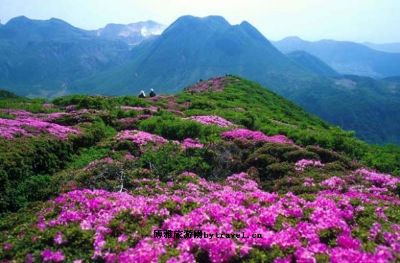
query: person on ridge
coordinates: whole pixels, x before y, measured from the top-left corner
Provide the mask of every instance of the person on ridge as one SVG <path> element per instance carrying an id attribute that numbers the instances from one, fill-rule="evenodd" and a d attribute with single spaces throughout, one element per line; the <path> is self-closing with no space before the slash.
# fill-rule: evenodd
<path id="1" fill-rule="evenodd" d="M 151 89 L 149 95 L 151 97 L 155 97 L 156 95 L 156 94 L 153 89 Z"/>
<path id="2" fill-rule="evenodd" d="M 144 91 L 142 89 L 140 93 L 138 96 L 140 98 L 145 98 L 146 96 Z"/>

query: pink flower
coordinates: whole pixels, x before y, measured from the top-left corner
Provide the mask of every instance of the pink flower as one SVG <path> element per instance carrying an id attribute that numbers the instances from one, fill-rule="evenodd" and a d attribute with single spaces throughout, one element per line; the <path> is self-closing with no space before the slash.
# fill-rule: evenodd
<path id="1" fill-rule="evenodd" d="M 233 126 L 233 123 L 221 117 L 213 115 L 207 115 L 205 116 L 192 116 L 187 119 L 189 119 L 200 123 L 206 125 L 214 125 L 225 128 L 228 127 Z"/>
<path id="2" fill-rule="evenodd" d="M 60 233 L 57 233 L 54 239 L 55 244 L 60 245 L 64 243 L 62 242 L 64 242 L 62 233 L 58 232 Z"/>
<path id="3" fill-rule="evenodd" d="M 187 89 L 187 91 L 196 93 L 203 92 L 222 91 L 224 88 L 225 83 L 226 79 L 225 77 L 216 77 L 218 78 L 213 78 L 208 80 L 202 81 L 194 85 Z"/>
<path id="4" fill-rule="evenodd" d="M 6 251 L 11 250 L 13 248 L 12 244 L 8 243 L 4 243 L 3 245 L 3 249 Z"/>
<path id="5" fill-rule="evenodd" d="M 344 248 L 355 249 L 359 249 L 361 244 L 359 240 L 357 239 L 355 239 L 348 235 L 342 235 L 337 238 L 337 244 L 342 247 Z"/>
<path id="6" fill-rule="evenodd" d="M 201 148 L 203 148 L 204 147 L 203 143 L 202 145 L 198 139 L 196 139 L 187 138 L 183 141 L 182 145 L 184 149 Z"/>
<path id="7" fill-rule="evenodd" d="M 124 159 L 128 161 L 132 161 L 137 159 L 138 158 L 129 153 L 127 153 L 126 155 L 125 153 Z"/>
<path id="8" fill-rule="evenodd" d="M 0 137 L 7 139 L 13 139 L 20 136 L 25 137 L 31 137 L 39 135 L 43 133 L 47 133 L 56 137 L 63 140 L 68 138 L 69 134 L 79 134 L 80 132 L 76 129 L 68 127 L 53 123 L 47 120 L 42 119 L 32 113 L 24 111 L 18 110 L 7 112 L 16 116 L 16 119 L 4 119 L 0 118 Z"/>
<path id="9" fill-rule="evenodd" d="M 126 131 L 119 132 L 117 136 L 118 141 L 119 140 L 126 140 L 131 141 L 139 146 L 143 146 L 149 144 L 147 143 L 160 144 L 164 144 L 168 141 L 167 140 L 160 136 L 151 134 L 143 131 L 133 130 L 124 130 Z"/>
<path id="10" fill-rule="evenodd" d="M 376 186 L 382 187 L 386 187 L 391 189 L 395 189 L 400 182 L 400 179 L 392 176 L 388 174 L 378 173 L 380 172 L 373 171 L 367 170 L 369 169 L 361 168 L 363 169 L 358 169 L 355 173 L 360 175 L 366 180 L 372 183 Z"/>
<path id="11" fill-rule="evenodd" d="M 308 177 L 304 179 L 303 186 L 307 186 L 305 187 L 311 186 L 315 186 L 314 179 L 309 177 Z"/>
<path id="12" fill-rule="evenodd" d="M 345 185 L 345 181 L 342 179 L 338 177 L 334 176 L 320 183 L 321 186 L 324 186 L 330 189 L 335 190 L 341 190 L 344 185 Z"/>
<path id="13" fill-rule="evenodd" d="M 232 139 L 246 140 L 258 142 L 264 142 L 281 143 L 281 144 L 285 143 L 289 143 L 289 144 L 293 143 L 293 142 L 283 135 L 268 136 L 263 133 L 259 131 L 253 131 L 246 129 L 244 129 L 240 128 L 242 129 L 237 129 L 229 131 L 222 133 L 222 137 L 226 139 Z"/>
<path id="14" fill-rule="evenodd" d="M 65 258 L 62 252 L 60 251 L 58 251 L 54 252 L 48 249 L 45 249 L 41 254 L 42 257 L 44 262 L 60 262 L 64 261 Z"/>
<path id="15" fill-rule="evenodd" d="M 318 160 L 314 160 L 302 159 L 295 163 L 295 170 L 298 171 L 303 171 L 308 167 L 321 167 L 325 166 Z"/>
<path id="16" fill-rule="evenodd" d="M 122 243 L 127 241 L 128 240 L 128 236 L 125 234 L 121 234 L 118 238 L 118 242 Z"/>

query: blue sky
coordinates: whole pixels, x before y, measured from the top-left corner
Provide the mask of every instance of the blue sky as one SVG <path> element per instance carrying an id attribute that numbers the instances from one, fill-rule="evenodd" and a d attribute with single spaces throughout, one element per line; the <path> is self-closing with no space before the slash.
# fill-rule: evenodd
<path id="1" fill-rule="evenodd" d="M 222 15 L 230 22 L 236 24 L 246 19 L 255 26 L 268 38 L 272 40 L 277 40 L 287 36 L 296 35 L 308 40 L 328 39 L 347 40 L 362 42 L 367 41 L 379 43 L 390 42 L 400 42 L 400 0 L 273 0 L 135 0 L 0 0 L 0 18 L 3 23 L 7 22 L 10 18 L 21 15 L 36 19 L 47 19 L 53 17 L 61 18 L 75 26 L 87 29 L 93 29 L 101 27 L 108 23 L 127 23 L 151 19 L 168 25 L 181 15 L 189 14 L 198 16 L 215 15 Z"/>

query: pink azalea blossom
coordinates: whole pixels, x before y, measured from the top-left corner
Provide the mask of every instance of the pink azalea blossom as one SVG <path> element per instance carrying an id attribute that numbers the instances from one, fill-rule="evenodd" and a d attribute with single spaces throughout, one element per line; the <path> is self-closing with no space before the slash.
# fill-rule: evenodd
<path id="1" fill-rule="evenodd" d="M 318 160 L 314 160 L 302 159 L 295 163 L 295 170 L 298 171 L 303 171 L 308 167 L 321 167 L 325 166 Z"/>
<path id="2" fill-rule="evenodd" d="M 152 134 L 147 132 L 136 130 L 126 130 L 118 133 L 117 138 L 119 140 L 126 140 L 131 141 L 137 145 L 139 146 L 143 146 L 149 144 L 147 143 L 160 144 L 164 144 L 168 141 L 167 140 L 160 136 Z"/>
<path id="3" fill-rule="evenodd" d="M 60 226 L 79 225 L 83 231 L 93 231 L 93 258 L 110 262 L 157 262 L 171 248 L 177 249 L 179 255 L 169 258 L 167 262 L 195 262 L 193 251 L 200 249 L 208 253 L 211 262 L 226 262 L 230 260 L 244 258 L 254 248 L 268 248 L 275 246 L 285 250 L 292 249 L 293 253 L 282 258 L 278 258 L 275 262 L 286 262 L 292 260 L 304 262 L 315 262 L 317 254 L 325 254 L 331 262 L 390 262 L 400 251 L 400 226 L 386 222 L 392 229 L 381 234 L 385 242 L 379 245 L 373 253 L 364 251 L 361 240 L 351 235 L 352 231 L 358 227 L 355 221 L 357 214 L 363 211 L 357 206 L 353 206 L 350 200 L 357 198 L 365 204 L 400 205 L 400 199 L 389 192 L 372 193 L 365 188 L 347 187 L 348 191 L 344 192 L 337 190 L 347 182 L 337 176 L 320 183 L 329 189 L 318 192 L 313 200 L 306 200 L 292 193 L 281 195 L 266 192 L 260 189 L 259 185 L 245 173 L 234 174 L 222 182 L 209 182 L 193 173 L 185 172 L 181 176 L 193 178 L 184 188 L 172 181 L 165 184 L 155 179 L 135 179 L 139 186 L 135 191 L 149 193 L 145 196 L 132 193 L 85 189 L 72 191 L 58 196 L 51 204 L 49 211 L 59 211 L 53 219 L 44 220 L 45 215 L 38 216 L 44 225 L 43 231 Z M 232 239 L 202 238 L 176 239 L 158 238 L 150 236 L 140 237 L 134 232 L 125 232 L 113 237 L 113 231 L 110 227 L 110 222 L 121 214 L 126 212 L 145 223 L 149 217 L 156 216 L 162 219 L 162 224 L 152 228 L 168 230 L 200 229 L 207 233 L 230 233 L 235 231 L 235 224 L 241 222 L 240 232 L 245 235 L 262 234 L 262 238 L 238 238 Z M 337 244 L 331 247 L 320 241 L 320 232 L 334 228 L 339 234 L 336 238 Z M 135 245 L 122 251 L 110 249 L 106 244 L 111 237 L 122 244 L 129 239 L 136 239 Z M 165 208 L 165 201 L 171 201 L 178 207 L 188 204 L 195 204 L 191 210 L 179 214 Z M 64 260 L 63 253 L 46 250 L 41 253 L 44 261 Z M 371 229 L 371 239 L 383 230 L 375 224 Z M 283 222 L 279 229 L 275 228 L 277 222 L 283 218 L 295 223 Z"/>
<path id="4" fill-rule="evenodd" d="M 342 179 L 338 177 L 334 176 L 320 183 L 320 185 L 328 188 L 334 190 L 341 190 L 344 185 L 345 185 L 345 181 Z"/>
<path id="5" fill-rule="evenodd" d="M 48 249 L 45 249 L 41 254 L 42 258 L 44 262 L 60 262 L 64 261 L 65 257 L 63 253 L 60 251 L 58 251 L 54 252 Z"/>
<path id="6" fill-rule="evenodd" d="M 53 123 L 49 121 L 40 118 L 32 113 L 26 111 L 20 110 L 15 110 L 6 112 L 16 116 L 15 119 L 4 119 L 0 118 L 0 137 L 11 140 L 19 136 L 28 137 L 39 135 L 43 133 L 47 133 L 52 135 L 60 139 L 66 139 L 71 134 L 78 134 L 80 133 L 77 129 Z"/>
<path id="7" fill-rule="evenodd" d="M 226 139 L 229 139 L 234 140 L 232 139 L 246 140 L 258 142 L 267 142 L 278 143 L 282 144 L 287 143 L 291 144 L 293 142 L 285 136 L 283 135 L 268 136 L 266 135 L 260 131 L 253 131 L 246 129 L 240 128 L 222 133 L 222 137 Z"/>
<path id="8" fill-rule="evenodd" d="M 395 189 L 400 182 L 400 179 L 392 176 L 388 174 L 385 174 L 363 168 L 362 169 L 358 169 L 355 173 L 360 175 L 366 180 L 372 183 L 377 186 L 385 187 L 393 189 Z"/>
<path id="9" fill-rule="evenodd" d="M 199 148 L 203 148 L 204 146 L 198 139 L 186 138 L 182 143 L 183 148 L 186 149 Z"/>
<path id="10" fill-rule="evenodd" d="M 233 126 L 233 123 L 221 117 L 213 115 L 208 115 L 204 116 L 192 116 L 187 119 L 192 120 L 200 123 L 206 125 L 214 125 L 225 128 L 228 127 Z"/>

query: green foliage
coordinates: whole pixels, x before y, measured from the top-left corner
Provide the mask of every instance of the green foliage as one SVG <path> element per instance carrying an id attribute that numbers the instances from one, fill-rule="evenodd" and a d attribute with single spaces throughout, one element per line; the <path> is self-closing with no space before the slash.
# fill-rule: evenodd
<path id="1" fill-rule="evenodd" d="M 118 106 L 124 106 L 122 105 L 131 106 L 147 106 L 150 104 L 145 101 L 136 97 L 130 96 L 112 97 L 98 96 L 76 95 L 67 95 L 69 96 L 60 97 L 53 100 L 53 104 L 60 106 L 76 105 L 77 109 L 93 109 L 104 110 L 106 109 L 111 110 Z"/>
<path id="2" fill-rule="evenodd" d="M 15 99 L 20 97 L 15 94 L 11 92 L 6 90 L 0 89 L 0 99 Z"/>
<path id="3" fill-rule="evenodd" d="M 340 234 L 340 230 L 333 228 L 328 228 L 330 229 L 321 230 L 319 234 L 319 236 L 321 243 L 323 243 L 332 247 L 336 246 L 336 240 L 339 234 Z"/>
<path id="4" fill-rule="evenodd" d="M 252 249 L 248 255 L 244 258 L 243 262 L 250 263 L 272 263 L 277 258 L 282 258 L 286 257 L 284 251 L 277 246 L 273 246 L 269 249 Z"/>
<path id="5" fill-rule="evenodd" d="M 392 173 L 395 175 L 400 176 L 400 147 L 395 145 L 388 145 L 384 146 L 370 146 L 370 148 L 363 158 L 363 160 L 368 166 L 373 167 L 381 171 L 386 172 Z"/>
<path id="6" fill-rule="evenodd" d="M 145 131 L 163 136 L 165 138 L 172 140 L 183 140 L 186 138 L 198 138 L 209 141 L 210 140 L 215 140 L 219 138 L 220 132 L 224 129 L 214 126 L 206 126 L 196 122 L 188 120 L 184 120 L 171 114 L 163 114 L 163 115 L 154 117 L 140 122 L 139 129 Z"/>
<path id="7" fill-rule="evenodd" d="M 0 179 L 3 183 L 0 189 L 0 213 L 11 211 L 15 211 L 33 201 L 45 200 L 53 194 L 57 193 L 58 188 L 51 184 L 51 175 L 60 170 L 65 168 L 67 164 L 74 158 L 74 154 L 80 149 L 84 147 L 90 147 L 103 138 L 115 134 L 115 131 L 111 128 L 106 126 L 101 122 L 95 122 L 81 127 L 86 131 L 81 136 L 74 136 L 69 140 L 58 140 L 49 136 L 44 136 L 29 138 L 19 138 L 11 141 L 0 138 L 0 149 L 2 153 L 0 156 Z M 78 164 L 81 161 L 77 160 Z"/>
<path id="8" fill-rule="evenodd" d="M 186 92 L 179 94 L 178 101 L 190 103 L 190 108 L 184 112 L 189 115 L 208 114 L 215 114 L 226 118 L 233 122 L 240 124 L 248 128 L 260 130 L 270 135 L 279 134 L 285 134 L 301 146 L 318 145 L 320 150 L 314 147 L 306 150 L 317 153 L 323 162 L 337 160 L 343 163 L 345 167 L 349 167 L 351 159 L 356 159 L 368 165 L 384 171 L 400 175 L 400 146 L 371 146 L 357 139 L 354 132 L 344 131 L 337 127 L 329 125 L 318 118 L 307 113 L 295 105 L 252 82 L 235 77 L 228 77 L 228 83 L 223 92 L 208 92 L 191 94 Z M 326 152 L 330 149 L 337 152 Z M 346 158 L 338 153 L 344 153 Z"/>
<path id="9" fill-rule="evenodd" d="M 34 113 L 38 113 L 42 112 L 45 113 L 54 112 L 58 110 L 55 108 L 47 108 L 43 106 L 43 103 L 46 102 L 44 99 L 38 99 L 16 98 L 11 98 L 9 99 L 0 99 L 0 108 L 3 109 L 20 109 L 29 111 Z"/>
<path id="10" fill-rule="evenodd" d="M 155 176 L 164 181 L 170 180 L 175 175 L 177 175 L 185 171 L 191 171 L 200 174 L 205 175 L 209 174 L 210 167 L 207 163 L 203 161 L 202 156 L 206 150 L 202 149 L 196 150 L 191 152 L 191 154 L 188 154 L 180 148 L 180 146 L 173 144 L 166 144 L 158 149 L 146 151 L 139 160 L 140 166 L 144 168 L 151 169 Z"/>
<path id="11" fill-rule="evenodd" d="M 77 154 L 72 157 L 72 161 L 68 164 L 68 168 L 77 169 L 83 168 L 91 162 L 95 160 L 100 159 L 106 156 L 108 151 L 109 151 L 109 148 L 105 147 L 94 146 L 89 148 L 84 148 Z"/>

